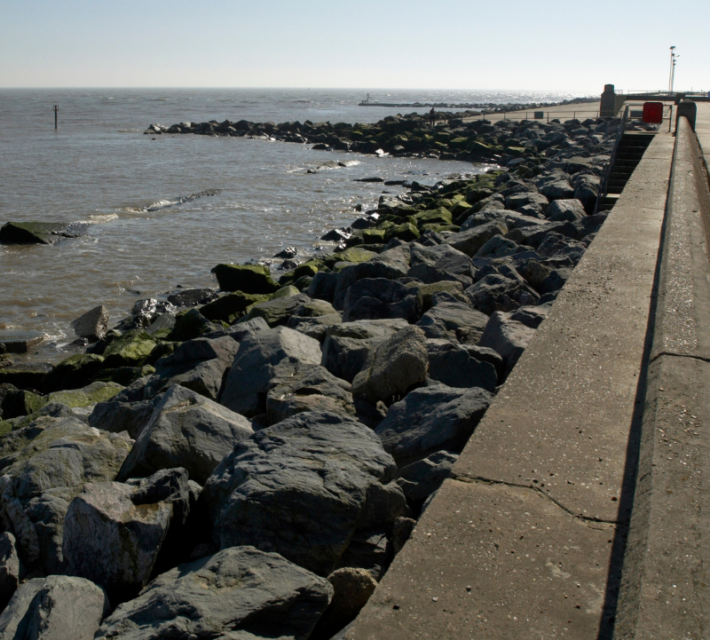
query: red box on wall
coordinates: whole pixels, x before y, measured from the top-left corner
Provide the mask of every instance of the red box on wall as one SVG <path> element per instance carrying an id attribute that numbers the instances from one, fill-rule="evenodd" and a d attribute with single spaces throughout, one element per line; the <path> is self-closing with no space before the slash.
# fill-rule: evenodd
<path id="1" fill-rule="evenodd" d="M 662 122 L 663 118 L 663 108 L 664 106 L 662 102 L 645 102 L 643 106 L 643 113 L 642 118 L 644 123 L 658 124 Z"/>

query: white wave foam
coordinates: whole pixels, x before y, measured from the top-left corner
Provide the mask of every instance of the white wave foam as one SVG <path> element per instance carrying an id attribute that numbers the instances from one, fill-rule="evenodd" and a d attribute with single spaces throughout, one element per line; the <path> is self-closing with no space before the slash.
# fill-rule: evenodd
<path id="1" fill-rule="evenodd" d="M 100 224 L 112 221 L 119 218 L 119 214 L 112 213 L 110 214 L 91 214 L 87 220 L 81 220 L 76 223 L 80 224 Z"/>

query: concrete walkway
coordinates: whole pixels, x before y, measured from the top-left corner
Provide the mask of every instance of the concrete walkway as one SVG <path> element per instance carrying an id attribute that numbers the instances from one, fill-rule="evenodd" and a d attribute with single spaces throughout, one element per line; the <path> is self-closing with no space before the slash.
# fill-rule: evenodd
<path id="1" fill-rule="evenodd" d="M 455 465 L 455 478 L 445 482 L 355 624 L 341 636 L 348 640 L 438 639 L 489 640 L 573 638 L 583 640 L 611 637 L 625 537 L 628 530 L 643 397 L 643 381 L 650 350 L 648 334 L 660 240 L 675 138 L 661 133 L 653 141 L 602 228 Z"/>
<path id="2" fill-rule="evenodd" d="M 578 119 L 582 121 L 588 118 L 597 118 L 599 114 L 600 105 L 599 101 L 592 101 L 588 103 L 565 105 L 560 105 L 525 111 L 517 111 L 509 112 L 505 114 L 501 113 L 488 114 L 484 116 L 475 116 L 464 118 L 464 121 L 472 121 L 484 118 L 491 121 L 496 121 L 504 119 L 514 120 L 529 119 L 533 119 L 535 111 L 543 111 L 544 115 L 544 123 L 549 119 L 557 118 L 563 121 L 574 119 Z"/>
<path id="3" fill-rule="evenodd" d="M 696 103 L 697 108 L 696 133 L 698 140 L 704 155 L 706 167 L 710 167 L 710 103 L 706 102 Z"/>

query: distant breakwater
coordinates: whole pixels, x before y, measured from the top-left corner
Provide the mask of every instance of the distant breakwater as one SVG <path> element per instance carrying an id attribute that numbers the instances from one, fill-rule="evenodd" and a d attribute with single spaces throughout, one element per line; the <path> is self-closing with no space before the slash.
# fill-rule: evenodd
<path id="1" fill-rule="evenodd" d="M 376 123 L 339 123 L 287 122 L 282 123 L 239 121 L 182 122 L 168 126 L 152 123 L 144 133 L 148 135 L 167 134 L 190 134 L 212 136 L 247 137 L 314 145 L 313 150 L 335 150 L 379 155 L 386 154 L 403 157 L 421 157 L 489 163 L 497 163 L 508 154 L 519 158 L 526 153 L 525 140 L 518 140 L 513 136 L 501 138 L 499 130 L 486 120 L 466 121 L 465 118 L 482 115 L 480 111 L 449 112 L 441 111 L 432 115 L 413 114 L 388 116 Z M 532 109 L 539 105 L 513 105 L 498 106 L 496 112 Z"/>

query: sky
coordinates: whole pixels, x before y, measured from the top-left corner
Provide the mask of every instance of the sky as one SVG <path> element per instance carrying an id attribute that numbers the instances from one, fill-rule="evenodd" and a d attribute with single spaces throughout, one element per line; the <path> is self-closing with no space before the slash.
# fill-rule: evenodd
<path id="1" fill-rule="evenodd" d="M 675 1 L 600 0 L 584 3 L 567 0 L 357 0 L 203 0 L 199 2 L 179 0 L 0 0 L 0 88 L 41 87 L 248 87 L 504 90 L 550 90 L 586 95 L 600 93 L 604 84 L 613 83 L 619 89 L 664 89 L 668 87 L 670 45 L 677 46 L 676 89 L 710 89 L 710 4 L 707 0 Z"/>

